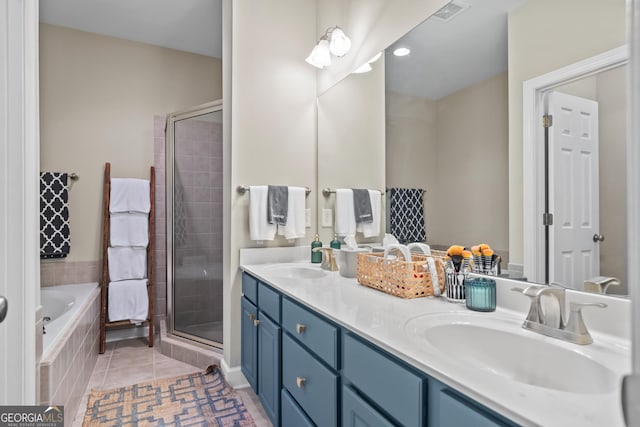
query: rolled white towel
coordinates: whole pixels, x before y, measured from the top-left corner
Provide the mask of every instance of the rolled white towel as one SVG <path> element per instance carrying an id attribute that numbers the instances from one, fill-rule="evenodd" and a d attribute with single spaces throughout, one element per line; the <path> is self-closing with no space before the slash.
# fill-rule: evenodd
<path id="1" fill-rule="evenodd" d="M 147 278 L 140 280 L 129 280 L 113 282 L 109 282 L 108 295 L 108 311 L 109 321 L 131 320 L 132 323 L 138 323 L 146 320 L 148 315 L 148 305 Z"/>
<path id="2" fill-rule="evenodd" d="M 133 246 L 146 247 L 149 241 L 148 222 L 148 215 L 144 213 L 134 212 L 130 213 L 114 213 L 110 215 L 110 246 L 114 247 L 119 246 Z"/>
<path id="3" fill-rule="evenodd" d="M 117 178 L 111 178 L 110 202 L 109 207 L 110 213 L 123 212 L 137 212 L 150 213 L 150 181 L 143 179 Z"/>
<path id="4" fill-rule="evenodd" d="M 136 279 L 142 279 L 147 277 L 147 252 L 146 248 L 136 247 L 108 247 L 108 258 L 109 276 L 111 281 L 116 281 Z"/>

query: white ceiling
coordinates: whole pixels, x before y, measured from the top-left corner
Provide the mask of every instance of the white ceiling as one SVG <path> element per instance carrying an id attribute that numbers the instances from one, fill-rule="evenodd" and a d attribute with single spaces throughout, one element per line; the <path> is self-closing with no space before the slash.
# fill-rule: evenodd
<path id="1" fill-rule="evenodd" d="M 222 57 L 222 0 L 42 0 L 40 4 L 40 18 L 41 22 L 140 42 L 220 58 Z"/>
<path id="2" fill-rule="evenodd" d="M 386 69 L 386 89 L 394 92 L 435 100 L 486 79 L 507 70 L 507 12 L 522 4 L 527 0 L 462 0 L 469 8 L 448 22 L 444 22 L 435 18 L 429 18 L 391 46 L 385 51 Z M 409 47 L 412 53 L 406 57 L 395 57 L 391 52 L 399 46 Z"/>

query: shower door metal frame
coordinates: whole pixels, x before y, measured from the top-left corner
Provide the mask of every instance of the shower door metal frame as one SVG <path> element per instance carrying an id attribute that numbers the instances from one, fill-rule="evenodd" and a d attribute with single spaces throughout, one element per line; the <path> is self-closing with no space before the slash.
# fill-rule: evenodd
<path id="1" fill-rule="evenodd" d="M 179 121 L 215 112 L 222 111 L 223 104 L 222 99 L 221 99 L 176 112 L 167 115 L 165 133 L 165 150 L 166 184 L 165 190 L 166 198 L 166 258 L 167 280 L 167 296 L 166 300 L 167 304 L 168 333 L 172 335 L 203 344 L 221 349 L 223 348 L 223 344 L 215 341 L 209 340 L 180 331 L 175 330 L 174 323 L 175 318 L 173 310 L 174 274 L 173 262 L 174 260 L 174 241 L 173 237 L 174 225 L 174 181 L 175 137 L 174 126 L 177 121 Z"/>

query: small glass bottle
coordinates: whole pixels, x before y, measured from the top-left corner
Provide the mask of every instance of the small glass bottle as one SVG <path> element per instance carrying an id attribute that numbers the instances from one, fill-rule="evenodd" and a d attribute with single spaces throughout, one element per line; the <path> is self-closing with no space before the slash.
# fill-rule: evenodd
<path id="1" fill-rule="evenodd" d="M 314 263 L 321 263 L 322 261 L 322 251 L 318 250 L 319 251 L 314 251 L 315 248 L 322 247 L 322 243 L 319 239 L 318 233 L 317 235 L 316 233 L 314 240 L 311 244 L 311 262 Z"/>
<path id="2" fill-rule="evenodd" d="M 334 234 L 334 238 L 333 239 L 330 243 L 330 247 L 334 249 L 340 249 L 341 247 L 341 243 L 337 236 L 337 234 Z"/>

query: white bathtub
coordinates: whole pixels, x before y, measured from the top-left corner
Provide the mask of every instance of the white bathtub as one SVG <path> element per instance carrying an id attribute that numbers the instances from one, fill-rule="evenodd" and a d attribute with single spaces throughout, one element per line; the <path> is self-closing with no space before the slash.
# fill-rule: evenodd
<path id="1" fill-rule="evenodd" d="M 41 288 L 41 304 L 43 308 L 44 329 L 45 333 L 43 336 L 43 357 L 47 355 L 48 351 L 55 347 L 56 338 L 61 337 L 74 326 L 74 324 L 81 312 L 88 302 L 89 298 L 94 296 L 98 286 L 97 282 L 84 284 L 65 285 Z"/>

